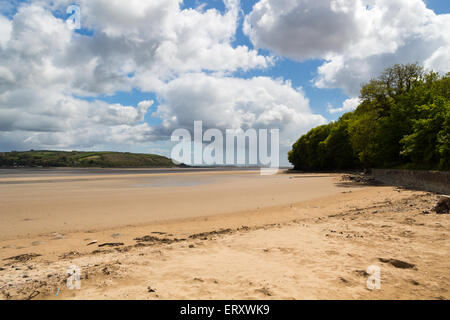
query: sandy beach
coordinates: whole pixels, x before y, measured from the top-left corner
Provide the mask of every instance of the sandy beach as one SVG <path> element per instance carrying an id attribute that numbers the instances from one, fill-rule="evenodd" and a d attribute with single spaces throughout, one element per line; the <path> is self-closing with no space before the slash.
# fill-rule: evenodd
<path id="1" fill-rule="evenodd" d="M 438 198 L 435 194 L 386 186 L 363 185 L 343 180 L 341 174 L 281 174 L 261 177 L 256 170 L 223 171 L 133 172 L 79 172 L 28 173 L 14 174 L 0 172 L 0 299 L 450 299 L 450 247 L 448 243 L 450 227 L 448 215 L 439 215 L 431 211 Z M 73 264 L 81 270 L 81 289 L 68 290 L 66 269 Z M 379 266 L 381 276 L 381 289 L 369 290 L 366 284 L 368 266 Z"/>

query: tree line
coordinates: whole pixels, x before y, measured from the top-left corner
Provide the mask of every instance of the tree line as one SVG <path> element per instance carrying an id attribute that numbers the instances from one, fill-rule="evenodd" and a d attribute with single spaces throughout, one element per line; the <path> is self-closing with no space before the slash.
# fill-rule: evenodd
<path id="1" fill-rule="evenodd" d="M 405 65 L 395 65 L 387 69 L 378 77 L 363 85 L 360 92 L 360 104 L 354 111 L 346 113 L 338 120 L 311 130 L 296 141 L 288 155 L 289 160 L 297 170 L 340 170 L 370 168 L 393 168 L 416 169 L 450 170 L 450 73 L 441 75 L 433 71 L 425 71 L 423 67 L 417 64 L 407 64 Z"/>

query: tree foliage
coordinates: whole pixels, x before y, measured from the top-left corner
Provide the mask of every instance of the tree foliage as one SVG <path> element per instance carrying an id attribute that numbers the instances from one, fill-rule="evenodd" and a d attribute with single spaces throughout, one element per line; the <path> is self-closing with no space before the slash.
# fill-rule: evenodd
<path id="1" fill-rule="evenodd" d="M 297 141 L 289 153 L 289 160 L 297 170 L 326 170 L 376 167 L 385 168 L 409 168 L 450 170 L 450 73 L 442 76 L 432 71 L 426 72 L 419 64 L 394 65 L 386 70 L 377 78 L 370 81 L 361 87 L 360 104 L 356 110 L 345 114 L 338 121 L 313 129 Z"/>

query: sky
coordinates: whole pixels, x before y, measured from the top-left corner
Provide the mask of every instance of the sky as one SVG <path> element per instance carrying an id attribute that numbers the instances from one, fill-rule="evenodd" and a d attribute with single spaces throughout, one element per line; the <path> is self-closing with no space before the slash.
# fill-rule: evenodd
<path id="1" fill-rule="evenodd" d="M 82 0 L 76 1 L 0 0 L 0 151 L 39 149 L 64 150 L 105 150 L 162 154 L 170 157 L 171 147 L 170 136 L 175 129 L 184 128 L 192 130 L 194 121 L 202 120 L 204 129 L 280 129 L 280 162 L 287 166 L 287 151 L 298 138 L 312 128 L 338 119 L 341 115 L 357 107 L 360 86 L 393 64 L 418 62 L 426 68 L 445 73 L 450 71 L 450 2 L 446 0 L 196 0 Z M 73 29 L 68 25 L 74 12 L 66 13 L 71 4 L 80 7 L 80 29 Z"/>

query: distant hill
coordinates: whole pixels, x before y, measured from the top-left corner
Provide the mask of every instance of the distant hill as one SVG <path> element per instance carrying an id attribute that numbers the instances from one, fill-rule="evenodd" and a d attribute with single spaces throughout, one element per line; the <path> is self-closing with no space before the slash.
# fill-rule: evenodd
<path id="1" fill-rule="evenodd" d="M 111 152 L 87 152 L 73 151 L 69 152 L 61 151 L 31 150 L 22 152 L 15 151 L 9 152 L 0 152 L 0 167 L 95 167 L 118 168 L 129 168 L 176 167 L 172 160 L 164 156 L 149 154 L 142 154 Z"/>

